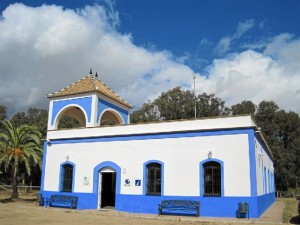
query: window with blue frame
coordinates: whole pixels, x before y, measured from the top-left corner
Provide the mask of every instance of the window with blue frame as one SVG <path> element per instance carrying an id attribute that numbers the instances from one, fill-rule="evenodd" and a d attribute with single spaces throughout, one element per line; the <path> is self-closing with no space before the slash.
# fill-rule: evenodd
<path id="1" fill-rule="evenodd" d="M 203 164 L 204 178 L 204 196 L 211 197 L 220 197 L 222 188 L 221 185 L 221 167 L 220 163 L 214 161 L 210 161 Z"/>
<path id="2" fill-rule="evenodd" d="M 61 191 L 64 192 L 72 192 L 73 175 L 73 165 L 69 164 L 64 164 L 62 167 L 63 171 L 62 172 L 62 187 Z"/>
<path id="3" fill-rule="evenodd" d="M 151 163 L 146 166 L 147 170 L 147 194 L 150 195 L 161 195 L 161 165 L 158 163 Z"/>

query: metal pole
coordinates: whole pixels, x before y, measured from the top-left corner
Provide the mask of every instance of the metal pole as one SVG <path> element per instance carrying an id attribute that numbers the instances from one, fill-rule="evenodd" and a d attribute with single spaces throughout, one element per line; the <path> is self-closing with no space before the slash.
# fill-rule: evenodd
<path id="1" fill-rule="evenodd" d="M 197 117 L 196 112 L 196 100 L 195 87 L 195 81 L 196 77 L 197 76 L 193 75 L 194 85 L 194 111 L 195 119 Z"/>

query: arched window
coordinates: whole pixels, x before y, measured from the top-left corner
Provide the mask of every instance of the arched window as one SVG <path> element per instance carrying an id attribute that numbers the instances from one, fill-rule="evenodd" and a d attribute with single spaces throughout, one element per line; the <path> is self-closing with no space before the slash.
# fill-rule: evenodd
<path id="1" fill-rule="evenodd" d="M 73 176 L 73 165 L 69 164 L 64 164 L 62 167 L 62 184 L 61 191 L 64 192 L 72 192 Z"/>
<path id="2" fill-rule="evenodd" d="M 158 163 L 151 163 L 146 166 L 147 168 L 147 194 L 150 195 L 161 195 L 161 177 L 162 179 L 161 172 L 161 165 Z"/>
<path id="3" fill-rule="evenodd" d="M 100 119 L 100 126 L 110 126 L 118 124 L 122 124 L 124 123 L 122 119 L 121 115 L 118 114 L 118 113 L 111 110 L 106 110 L 108 111 L 105 111 L 102 115 Z"/>
<path id="4" fill-rule="evenodd" d="M 55 125 L 57 129 L 72 128 L 85 127 L 87 122 L 86 119 L 83 109 L 80 108 L 76 106 L 69 106 L 61 111 L 58 116 L 56 120 L 56 125 Z"/>
<path id="5" fill-rule="evenodd" d="M 220 197 L 222 188 L 221 185 L 221 167 L 220 163 L 214 161 L 210 161 L 203 164 L 204 176 L 204 196 L 216 197 Z"/>

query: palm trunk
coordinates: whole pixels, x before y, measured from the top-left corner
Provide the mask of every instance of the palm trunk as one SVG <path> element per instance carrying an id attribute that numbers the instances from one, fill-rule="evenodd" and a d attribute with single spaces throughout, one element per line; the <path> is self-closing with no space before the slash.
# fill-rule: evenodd
<path id="1" fill-rule="evenodd" d="M 12 184 L 12 191 L 11 198 L 13 199 L 18 198 L 18 190 L 17 177 L 18 163 L 18 159 L 15 159 L 15 161 L 13 165 Z"/>

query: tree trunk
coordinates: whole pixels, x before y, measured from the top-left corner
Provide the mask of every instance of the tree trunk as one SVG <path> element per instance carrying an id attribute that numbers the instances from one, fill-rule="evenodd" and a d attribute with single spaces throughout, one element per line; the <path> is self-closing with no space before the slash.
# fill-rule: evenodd
<path id="1" fill-rule="evenodd" d="M 13 166 L 12 182 L 12 191 L 11 198 L 13 199 L 18 198 L 18 191 L 17 176 L 18 165 L 18 161 L 16 158 Z"/>

